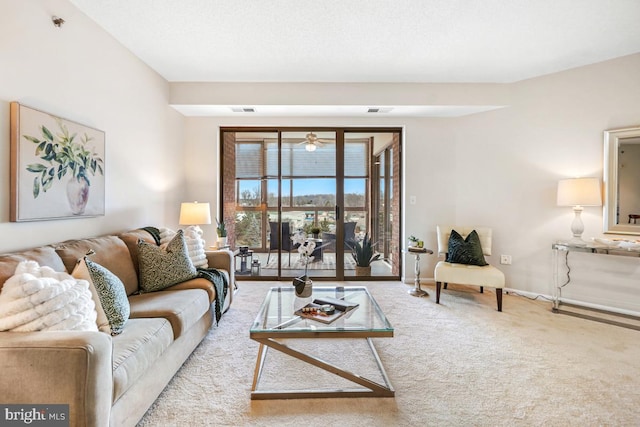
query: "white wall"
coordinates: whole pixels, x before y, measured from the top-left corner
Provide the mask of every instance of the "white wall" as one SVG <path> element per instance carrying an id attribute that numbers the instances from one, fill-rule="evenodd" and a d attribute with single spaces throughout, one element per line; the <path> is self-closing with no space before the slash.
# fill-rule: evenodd
<path id="1" fill-rule="evenodd" d="M 325 118 L 188 118 L 187 122 L 190 165 L 187 178 L 191 195 L 213 201 L 218 199 L 217 158 L 201 155 L 214 147 L 218 153 L 218 131 L 220 126 L 318 126 L 397 125 L 405 128 L 404 164 L 405 169 L 404 195 L 417 195 L 417 205 L 405 205 L 405 233 L 423 237 L 427 246 L 436 249 L 435 227 L 439 223 L 488 225 L 494 228 L 494 255 L 488 260 L 497 265 L 500 254 L 512 255 L 513 265 L 501 267 L 506 274 L 508 287 L 530 293 L 548 295 L 552 293 L 551 242 L 568 237 L 573 214 L 571 209 L 557 207 L 555 202 L 557 181 L 562 178 L 576 176 L 603 176 L 603 130 L 640 124 L 640 54 L 512 84 L 505 95 L 504 87 L 496 86 L 496 97 L 509 104 L 507 108 L 460 118 L 365 119 Z M 564 288 L 565 297 L 640 312 L 640 299 L 635 284 L 640 276 L 640 263 L 637 259 L 571 254 L 572 284 Z M 195 95 L 198 103 L 215 99 L 216 86 L 204 85 L 210 92 L 196 90 L 197 85 L 190 85 L 187 91 L 183 84 L 172 89 L 182 104 Z M 588 206 L 583 213 L 586 238 L 602 235 L 602 209 Z M 278 84 L 276 104 L 295 96 L 298 104 L 313 104 L 312 97 L 304 99 L 304 84 Z M 243 101 L 233 102 L 228 91 L 223 91 L 223 98 L 232 104 L 257 105 L 254 101 L 269 102 L 265 94 L 277 91 L 272 87 L 251 85 L 255 98 L 242 89 Z M 431 276 L 437 257 L 424 257 L 423 275 Z M 357 92 L 351 99 L 345 94 L 340 104 L 359 104 L 362 94 Z M 440 100 L 446 98 L 446 88 L 455 89 L 455 96 L 460 96 L 459 87 L 443 85 L 437 92 Z M 405 270 L 409 277 L 412 273 L 411 259 L 405 259 Z M 383 85 L 382 96 L 389 97 L 389 85 Z M 482 99 L 491 99 L 491 94 L 483 90 Z M 415 87 L 408 103 L 415 102 Z M 369 85 L 366 94 L 374 101 Z"/>
<path id="2" fill-rule="evenodd" d="M 65 0 L 0 0 L 0 158 L 3 174 L 0 190 L 0 251 L 11 251 L 78 237 L 86 237 L 148 225 L 158 225 L 177 222 L 184 167 L 182 143 L 184 131 L 184 118 L 168 105 L 168 83 Z M 28 106 L 106 131 L 106 216 L 95 218 L 9 223 L 9 104 L 13 100 Z M 55 28 L 51 21 L 52 14 L 67 20 L 61 28 Z"/>
<path id="3" fill-rule="evenodd" d="M 509 287 L 535 293 L 551 293 L 551 241 L 570 237 L 571 209 L 558 207 L 555 202 L 557 181 L 562 178 L 580 176 L 603 177 L 603 130 L 639 124 L 640 116 L 640 54 L 606 62 L 512 84 L 512 102 L 509 108 L 461 119 L 455 128 L 458 167 L 457 192 L 457 223 L 478 222 L 492 226 L 496 230 L 493 262 L 499 262 L 499 254 L 513 255 L 512 266 L 503 266 Z M 640 312 L 640 297 L 636 284 L 640 275 L 640 261 L 632 259 L 577 254 L 571 254 L 569 260 L 572 271 L 572 284 L 564 288 L 563 295 L 569 298 L 612 306 Z M 601 207 L 586 207 L 582 215 L 585 226 L 584 239 L 602 236 L 603 218 Z"/>

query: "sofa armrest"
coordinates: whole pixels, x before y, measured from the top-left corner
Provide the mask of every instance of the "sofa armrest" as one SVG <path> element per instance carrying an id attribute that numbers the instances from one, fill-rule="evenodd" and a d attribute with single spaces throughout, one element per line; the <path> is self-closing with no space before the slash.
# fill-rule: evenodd
<path id="1" fill-rule="evenodd" d="M 209 267 L 215 268 L 227 271 L 229 275 L 229 289 L 235 289 L 235 277 L 234 254 L 231 250 L 224 250 L 206 251 L 206 255 Z"/>
<path id="2" fill-rule="evenodd" d="M 112 400 L 112 341 L 110 336 L 101 332 L 58 331 L 54 332 L 0 332 L 0 401 L 4 404 L 69 404 L 70 425 L 99 426 L 108 426 Z"/>
<path id="3" fill-rule="evenodd" d="M 209 267 L 215 268 L 226 271 L 229 277 L 228 290 L 228 298 L 226 298 L 223 310 L 223 313 L 229 309 L 233 301 L 234 292 L 236 291 L 237 287 L 235 280 L 235 263 L 234 254 L 231 250 L 223 249 L 222 250 L 206 251 L 207 258 Z"/>

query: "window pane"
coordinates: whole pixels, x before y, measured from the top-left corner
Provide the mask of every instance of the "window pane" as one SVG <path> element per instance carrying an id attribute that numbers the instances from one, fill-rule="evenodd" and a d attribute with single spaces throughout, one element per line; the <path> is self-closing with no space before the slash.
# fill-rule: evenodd
<path id="1" fill-rule="evenodd" d="M 312 206 L 333 208 L 335 205 L 335 179 L 323 178 L 297 179 L 291 180 L 293 188 L 294 202 L 294 206 Z"/>
<path id="2" fill-rule="evenodd" d="M 367 176 L 368 154 L 368 142 L 358 141 L 353 141 L 345 140 L 344 159 L 344 164 L 345 176 L 358 176 L 362 177 Z"/>
<path id="3" fill-rule="evenodd" d="M 282 175 L 285 177 L 297 177 L 330 176 L 335 175 L 336 171 L 336 153 L 335 132 L 314 132 L 316 144 L 309 144 L 306 136 L 313 132 L 283 132 L 282 137 Z M 312 145 L 313 151 L 307 149 Z"/>
<path id="4" fill-rule="evenodd" d="M 260 206 L 261 195 L 260 186 L 260 180 L 237 180 L 237 191 L 238 197 L 237 204 L 241 206 Z"/>
<path id="5" fill-rule="evenodd" d="M 235 242 L 236 246 L 247 246 L 251 248 L 260 248 L 262 245 L 262 213 L 254 211 L 245 211 L 239 210 L 236 211 L 235 232 Z"/>
<path id="6" fill-rule="evenodd" d="M 366 179 L 359 179 L 352 178 L 344 180 L 344 199 L 345 207 L 365 207 Z"/>
<path id="7" fill-rule="evenodd" d="M 261 149 L 262 145 L 259 143 L 236 143 L 236 178 L 258 178 L 262 176 L 261 163 Z"/>

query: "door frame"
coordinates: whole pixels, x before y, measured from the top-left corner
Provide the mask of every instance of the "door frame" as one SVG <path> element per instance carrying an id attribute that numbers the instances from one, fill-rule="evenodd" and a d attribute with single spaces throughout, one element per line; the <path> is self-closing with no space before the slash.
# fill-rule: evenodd
<path id="1" fill-rule="evenodd" d="M 281 151 L 282 133 L 315 131 L 320 132 L 335 132 L 336 136 L 336 203 L 340 213 L 340 221 L 336 216 L 336 242 L 344 242 L 344 217 L 345 212 L 344 203 L 344 143 L 345 133 L 396 133 L 399 141 L 397 155 L 398 175 L 400 179 L 394 180 L 395 194 L 402 195 L 402 151 L 403 127 L 369 126 L 253 126 L 219 126 L 219 162 L 220 168 L 218 172 L 219 197 L 218 204 L 219 217 L 228 220 L 235 220 L 225 216 L 224 206 L 225 182 L 221 172 L 225 169 L 225 158 L 224 154 L 225 144 L 224 133 L 243 133 L 260 132 L 277 134 L 279 149 Z M 350 255 L 341 250 L 336 250 L 336 273 L 334 277 L 314 277 L 314 281 L 333 280 L 365 281 L 400 280 L 402 271 L 401 235 L 403 214 L 403 202 L 398 198 L 398 214 L 395 238 L 391 245 L 397 247 L 397 274 L 361 277 L 344 275 L 344 256 Z M 368 213 L 368 219 L 367 230 L 373 230 L 373 223 L 374 219 L 371 211 L 374 205 L 372 201 L 373 179 L 373 147 L 370 145 L 368 163 L 367 205 L 365 209 Z M 282 169 L 279 157 L 278 172 L 278 186 L 279 190 L 278 205 L 278 222 L 281 223 L 282 201 L 281 176 Z M 280 265 L 277 277 L 270 276 L 250 277 L 251 280 L 270 280 L 291 279 L 282 275 Z M 282 251 L 278 250 L 278 256 L 282 256 Z"/>

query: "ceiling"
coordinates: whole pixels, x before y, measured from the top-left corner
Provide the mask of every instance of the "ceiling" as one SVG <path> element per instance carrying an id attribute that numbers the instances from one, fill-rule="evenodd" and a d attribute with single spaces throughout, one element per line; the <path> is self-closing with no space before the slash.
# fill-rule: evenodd
<path id="1" fill-rule="evenodd" d="M 508 83 L 640 52 L 640 0 L 296 0 L 108 0 L 69 0 L 169 82 L 319 82 Z M 430 111 L 406 114 L 431 115 Z"/>

